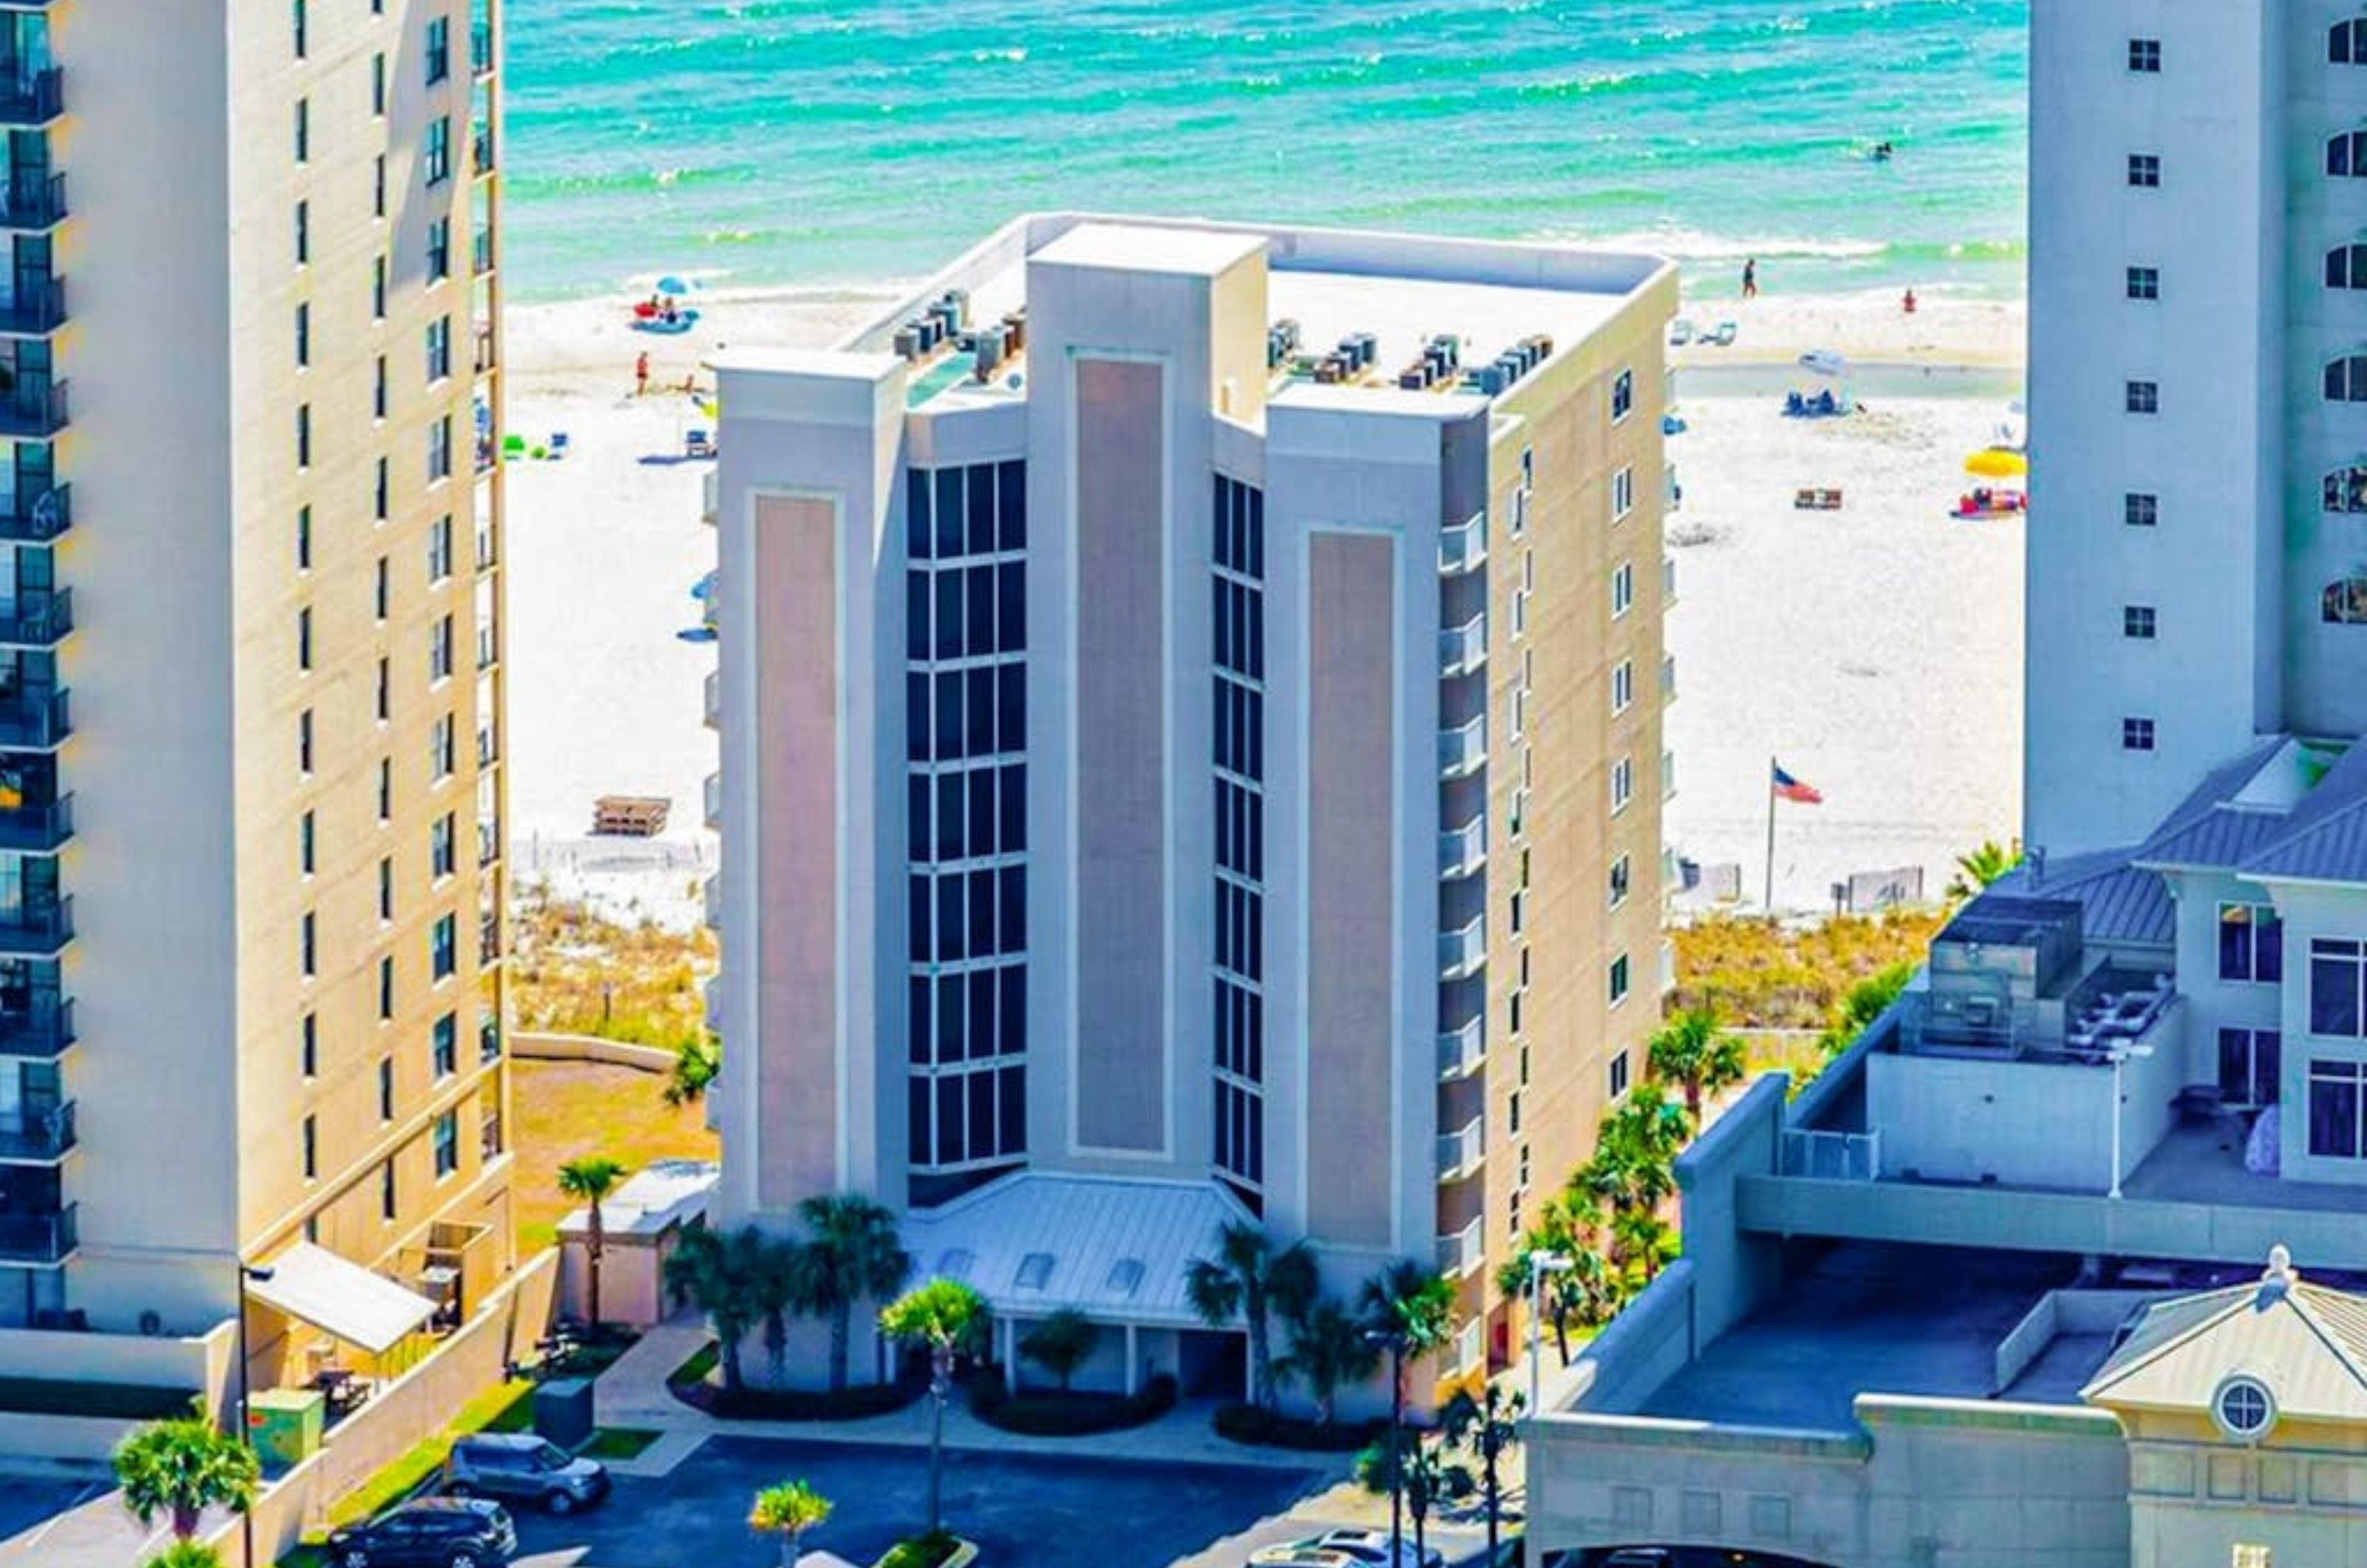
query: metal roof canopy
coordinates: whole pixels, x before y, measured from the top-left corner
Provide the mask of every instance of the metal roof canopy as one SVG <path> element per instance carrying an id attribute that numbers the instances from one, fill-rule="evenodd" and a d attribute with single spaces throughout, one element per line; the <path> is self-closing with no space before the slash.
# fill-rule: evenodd
<path id="1" fill-rule="evenodd" d="M 383 1354 L 430 1320 L 438 1308 L 434 1302 L 316 1245 L 300 1242 L 268 1262 L 269 1278 L 253 1278 L 247 1289 L 250 1297 L 375 1356 Z"/>

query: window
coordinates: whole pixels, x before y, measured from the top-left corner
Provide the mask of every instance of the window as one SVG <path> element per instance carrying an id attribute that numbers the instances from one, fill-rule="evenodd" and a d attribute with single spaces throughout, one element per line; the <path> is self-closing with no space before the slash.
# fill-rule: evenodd
<path id="1" fill-rule="evenodd" d="M 2356 940 L 2316 938 L 2310 943 L 2309 1027 L 2314 1035 L 2350 1038 L 2367 1036 L 2367 997 L 2362 997 L 2362 987 L 2367 985 L 2367 945 Z"/>
<path id="2" fill-rule="evenodd" d="M 391 857 L 380 857 L 378 867 L 378 908 L 379 920 L 383 923 L 391 922 L 394 917 L 394 870 Z"/>
<path id="3" fill-rule="evenodd" d="M 373 390 L 373 414 L 375 419 L 383 421 L 388 415 L 390 386 L 387 357 L 380 354 L 375 359 Z"/>
<path id="4" fill-rule="evenodd" d="M 299 165 L 309 162 L 309 99 L 300 97 L 294 106 L 293 134 L 294 159 Z"/>
<path id="5" fill-rule="evenodd" d="M 294 355 L 296 367 L 300 369 L 309 367 L 311 361 L 311 339 L 309 301 L 296 306 L 294 320 Z"/>
<path id="6" fill-rule="evenodd" d="M 297 645 L 298 665 L 300 672 L 310 672 L 313 667 L 312 615 L 311 606 L 302 606 L 298 610 L 297 626 Z"/>
<path id="7" fill-rule="evenodd" d="M 2367 177 L 2367 130 L 2339 132 L 2328 140 L 2326 148 L 2326 173 L 2331 177 Z"/>
<path id="8" fill-rule="evenodd" d="M 2367 65 L 2367 19 L 2348 18 L 2335 23 L 2329 30 L 2327 57 L 2330 63 Z"/>
<path id="9" fill-rule="evenodd" d="M 308 808 L 300 815 L 299 825 L 300 874 L 309 877 L 316 871 L 315 854 L 315 813 Z"/>
<path id="10" fill-rule="evenodd" d="M 375 704 L 376 719 L 379 724 L 391 721 L 391 660 L 381 655 L 377 661 Z"/>
<path id="11" fill-rule="evenodd" d="M 431 734 L 431 777 L 439 782 L 450 776 L 454 771 L 456 721 L 453 715 L 447 713 L 436 720 Z"/>
<path id="12" fill-rule="evenodd" d="M 308 0 L 291 0 L 291 17 L 294 58 L 300 60 L 306 58 L 308 50 Z"/>
<path id="13" fill-rule="evenodd" d="M 444 582 L 453 574 L 453 519 L 448 513 L 435 520 L 430 525 L 427 548 L 427 573 L 430 585 Z"/>
<path id="14" fill-rule="evenodd" d="M 2309 1066 L 2307 1149 L 2311 1156 L 2356 1160 L 2367 1156 L 2367 1128 L 2362 1128 L 2362 1078 L 2367 1078 L 2367 1068 L 2355 1062 L 2313 1060 Z"/>
<path id="15" fill-rule="evenodd" d="M 312 710 L 308 708 L 299 714 L 299 752 L 300 771 L 305 774 L 312 773 L 314 761 L 313 733 L 314 728 Z"/>
<path id="16" fill-rule="evenodd" d="M 317 1017 L 308 1011 L 301 1021 L 300 1042 L 300 1065 L 301 1075 L 308 1079 L 318 1076 L 318 1038 Z"/>
<path id="17" fill-rule="evenodd" d="M 2339 580 L 2327 585 L 2321 595 L 2321 620 L 2327 624 L 2348 625 L 2367 625 L 2367 578 L 2352 577 Z"/>
<path id="18" fill-rule="evenodd" d="M 2152 415 L 2158 412 L 2158 384 L 2150 380 L 2129 380 L 2124 385 L 2124 411 L 2132 414 Z"/>
<path id="19" fill-rule="evenodd" d="M 2124 525 L 2130 526 L 2149 527 L 2157 526 L 2159 504 L 2158 498 L 2155 493 L 2129 492 L 2124 495 Z"/>
<path id="20" fill-rule="evenodd" d="M 377 792 L 378 818 L 382 825 L 391 820 L 392 814 L 392 763 L 390 758 L 381 758 L 379 761 Z"/>
<path id="21" fill-rule="evenodd" d="M 1621 953 L 1611 962 L 1608 974 L 1608 1000 L 1610 1005 L 1615 1007 L 1623 1003 L 1629 992 L 1629 960 L 1626 954 Z"/>
<path id="22" fill-rule="evenodd" d="M 432 979 L 438 982 L 452 976 L 457 972 L 457 916 L 447 911 L 437 919 L 430 931 Z"/>
<path id="23" fill-rule="evenodd" d="M 300 571 L 309 570 L 311 566 L 311 509 L 308 504 L 298 509 L 296 519 L 296 566 Z"/>
<path id="24" fill-rule="evenodd" d="M 452 469 L 452 421 L 448 414 L 430 423 L 427 428 L 427 473 L 431 483 L 449 479 Z"/>
<path id="25" fill-rule="evenodd" d="M 391 1224 L 398 1215 L 397 1183 L 393 1163 L 391 1159 L 380 1166 L 380 1209 L 382 1220 Z"/>
<path id="26" fill-rule="evenodd" d="M 1615 619 L 1625 615 L 1632 608 L 1634 589 L 1633 585 L 1634 578 L 1632 562 L 1623 562 L 1613 572 L 1611 586 L 1611 615 Z"/>
<path id="27" fill-rule="evenodd" d="M 1615 523 L 1624 519 L 1632 512 L 1634 504 L 1634 476 L 1632 467 L 1622 467 L 1613 474 L 1611 491 L 1612 520 Z"/>
<path id="28" fill-rule="evenodd" d="M 2218 907 L 2218 944 L 2217 976 L 2221 981 L 2271 984 L 2282 982 L 2282 919 L 2274 906 L 2222 902 Z"/>
<path id="29" fill-rule="evenodd" d="M 2324 279 L 2327 288 L 2337 290 L 2367 290 L 2367 243 L 2354 243 L 2337 246 L 2327 251 L 2325 257 Z"/>
<path id="30" fill-rule="evenodd" d="M 2240 1375 L 2228 1377 L 2214 1394 L 2213 1408 L 2214 1419 L 2225 1432 L 2240 1441 L 2248 1441 L 2262 1436 L 2274 1419 L 2274 1403 L 2266 1386 L 2252 1377 Z"/>
<path id="31" fill-rule="evenodd" d="M 457 1110 L 447 1110 L 438 1115 L 433 1124 L 432 1139 L 436 1177 L 440 1179 L 455 1173 L 459 1166 L 459 1150 L 457 1122 Z"/>
<path id="32" fill-rule="evenodd" d="M 1613 764 L 1610 780 L 1611 807 L 1614 814 L 1623 811 L 1631 801 L 1633 791 L 1633 774 L 1632 759 L 1623 756 Z"/>
<path id="33" fill-rule="evenodd" d="M 445 379 L 450 375 L 451 342 L 451 319 L 447 315 L 430 322 L 425 328 L 426 379 L 430 384 Z"/>
<path id="34" fill-rule="evenodd" d="M 2133 265 L 2126 269 L 2126 295 L 2131 300 L 2154 301 L 2159 299 L 2159 272 L 2157 267 Z"/>
<path id="35" fill-rule="evenodd" d="M 317 976 L 316 915 L 309 910 L 301 914 L 300 920 L 300 971 L 301 977 L 309 980 Z"/>
<path id="36" fill-rule="evenodd" d="M 450 173 L 450 152 L 451 122 L 447 116 L 431 120 L 427 123 L 422 156 L 425 184 L 431 187 L 448 179 Z"/>
<path id="37" fill-rule="evenodd" d="M 2232 1107 L 2257 1108 L 2277 1103 L 2281 1098 L 2281 1036 L 2277 1031 L 2224 1028 L 2217 1031 L 2217 1080 L 2223 1104 Z"/>
<path id="38" fill-rule="evenodd" d="M 373 593 L 374 615 L 378 622 L 384 623 L 389 616 L 390 592 L 390 577 L 388 558 L 381 556 L 376 559 Z"/>
<path id="39" fill-rule="evenodd" d="M 378 998 L 379 1016 L 381 1022 L 393 1019 L 395 1009 L 395 968 L 393 957 L 386 955 L 379 959 L 378 975 Z"/>
<path id="40" fill-rule="evenodd" d="M 383 219 L 387 216 L 387 161 L 384 152 L 375 155 L 373 179 L 373 210 L 375 218 Z"/>
<path id="41" fill-rule="evenodd" d="M 2135 188 L 2158 188 L 2161 184 L 2161 161 L 2158 154 L 2130 154 L 2127 161 L 2127 186 Z"/>
<path id="42" fill-rule="evenodd" d="M 301 267 L 309 265 L 309 201 L 299 199 L 294 209 L 294 247 L 296 266 Z"/>
<path id="43" fill-rule="evenodd" d="M 2152 606 L 2132 605 L 2124 607 L 2124 634 L 2125 638 L 2140 640 L 2153 640 L 2157 635 L 2156 609 Z"/>
<path id="44" fill-rule="evenodd" d="M 316 1125 L 314 1116 L 308 1114 L 301 1121 L 301 1158 L 302 1175 L 307 1181 L 316 1179 L 318 1174 Z"/>
<path id="45" fill-rule="evenodd" d="M 1627 1053 L 1623 1050 L 1610 1059 L 1607 1071 L 1607 1086 L 1609 1097 L 1614 1100 L 1623 1097 L 1629 1088 L 1629 1062 Z"/>
<path id="46" fill-rule="evenodd" d="M 2151 752 L 2156 749 L 2155 721 L 2146 717 L 2124 717 L 2123 721 L 2122 746 L 2124 750 Z"/>
<path id="47" fill-rule="evenodd" d="M 388 458 L 382 455 L 375 458 L 373 483 L 373 521 L 382 524 L 390 520 L 391 512 L 391 466 Z"/>
<path id="48" fill-rule="evenodd" d="M 1623 660 L 1614 668 L 1611 685 L 1611 705 L 1614 716 L 1624 713 L 1633 703 L 1633 660 Z"/>
<path id="49" fill-rule="evenodd" d="M 310 468 L 312 455 L 311 426 L 310 404 L 299 404 L 296 412 L 295 443 L 295 462 L 300 471 Z"/>
<path id="50" fill-rule="evenodd" d="M 386 257 L 382 255 L 373 258 L 372 272 L 372 318 L 382 321 L 387 314 L 389 267 Z"/>
<path id="51" fill-rule="evenodd" d="M 447 279 L 450 274 L 450 221 L 448 218 L 436 218 L 427 225 L 425 254 L 426 261 L 425 280 L 430 285 Z"/>
<path id="52" fill-rule="evenodd" d="M 429 672 L 431 686 L 451 677 L 453 663 L 454 617 L 447 613 L 430 627 Z"/>
<path id="53" fill-rule="evenodd" d="M 2322 507 L 2326 513 L 2360 514 L 2367 513 L 2367 466 L 2354 466 L 2329 472 L 2323 480 Z"/>
<path id="54" fill-rule="evenodd" d="M 1631 370 L 1621 370 L 1614 379 L 1611 396 L 1611 420 L 1615 424 L 1623 422 L 1633 410 L 1633 378 Z"/>
<path id="55" fill-rule="evenodd" d="M 449 22 L 447 17 L 436 17 L 428 21 L 425 34 L 425 79 L 427 85 L 433 86 L 445 81 L 448 75 L 450 63 Z"/>
<path id="56" fill-rule="evenodd" d="M 1624 852 L 1611 863 L 1608 881 L 1608 904 L 1611 908 L 1615 909 L 1622 906 L 1629 897 L 1631 880 L 1630 857 Z"/>
<path id="57" fill-rule="evenodd" d="M 440 880 L 454 874 L 456 867 L 456 818 L 448 812 L 431 825 L 431 874 L 434 879 Z"/>
<path id="58" fill-rule="evenodd" d="M 371 92 L 373 115 L 378 118 L 385 118 L 388 106 L 388 80 L 386 57 L 382 51 L 373 56 L 371 63 Z"/>
<path id="59" fill-rule="evenodd" d="M 2322 389 L 2325 400 L 2338 402 L 2367 402 L 2367 355 L 2353 355 L 2332 360 L 2326 365 L 2322 378 Z"/>
<path id="60" fill-rule="evenodd" d="M 2139 73 L 2159 73 L 2161 67 L 2161 45 L 2159 39 L 2149 38 L 2132 38 L 2128 43 L 2128 68 L 2130 72 Z"/>

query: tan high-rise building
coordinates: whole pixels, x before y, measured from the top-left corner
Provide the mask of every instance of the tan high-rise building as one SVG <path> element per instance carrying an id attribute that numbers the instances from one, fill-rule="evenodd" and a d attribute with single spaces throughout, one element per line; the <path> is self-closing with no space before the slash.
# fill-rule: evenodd
<path id="1" fill-rule="evenodd" d="M 1343 1292 L 1394 1258 L 1433 1263 L 1458 1281 L 1465 1325 L 1444 1371 L 1503 1359 L 1513 1323 L 1492 1274 L 1591 1146 L 1601 1112 L 1639 1077 L 1660 993 L 1663 642 L 1663 337 L 1675 274 L 1652 257 L 1376 234 L 1048 215 L 1014 222 L 836 353 L 723 357 L 719 586 L 723 970 L 713 995 L 727 1048 L 718 1103 L 727 1217 L 779 1220 L 810 1193 L 855 1189 L 895 1206 L 922 1269 L 967 1278 L 1007 1327 L 1068 1306 L 1107 1323 L 1105 1377 L 1169 1370 L 1208 1390 L 1239 1377 L 1237 1340 L 1206 1331 L 1183 1298 L 1183 1272 L 1229 1219 L 1318 1244 L 1329 1284 Z"/>
<path id="2" fill-rule="evenodd" d="M 13 255 L 0 280 L 0 1330 L 86 1327 L 100 1336 L 198 1334 L 236 1311 L 240 1260 L 288 1266 L 253 1288 L 256 1377 L 294 1381 L 354 1348 L 272 1300 L 379 1273 L 423 1299 L 465 1306 L 512 1271 L 503 1041 L 498 466 L 479 432 L 499 430 L 495 7 L 484 0 L 7 0 L 0 6 L 0 234 Z"/>

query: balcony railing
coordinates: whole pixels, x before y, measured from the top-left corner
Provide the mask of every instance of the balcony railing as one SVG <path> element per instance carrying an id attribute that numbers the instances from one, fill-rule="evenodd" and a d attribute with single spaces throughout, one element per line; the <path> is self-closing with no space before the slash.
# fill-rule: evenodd
<path id="1" fill-rule="evenodd" d="M 74 936 L 73 898 L 65 897 L 52 901 L 27 904 L 0 915 L 0 953 L 36 956 L 54 955 L 71 942 Z"/>
<path id="2" fill-rule="evenodd" d="M 1784 1176 L 1844 1180 L 1871 1181 L 1879 1179 L 1881 1172 L 1879 1129 L 1863 1133 L 1829 1132 L 1807 1129 L 1784 1129 L 1779 1147 L 1779 1173 Z"/>
<path id="3" fill-rule="evenodd" d="M 27 1008 L 0 1012 L 0 1057 L 53 1060 L 76 1042 L 72 999 L 59 1000 L 52 997 Z"/>
<path id="4" fill-rule="evenodd" d="M 707 775 L 703 786 L 704 807 L 704 820 L 708 829 L 720 830 L 723 808 L 723 795 L 721 776 L 719 773 Z"/>
<path id="5" fill-rule="evenodd" d="M 65 176 L 62 173 L 44 175 L 26 173 L 14 175 L 0 182 L 0 229 L 23 231 L 36 231 L 54 227 L 68 215 Z"/>
<path id="6" fill-rule="evenodd" d="M 720 929 L 722 915 L 722 877 L 719 872 L 706 881 L 702 894 L 704 921 L 709 928 Z"/>
<path id="7" fill-rule="evenodd" d="M 1664 468 L 1664 501 L 1665 510 L 1672 513 L 1682 510 L 1683 494 L 1676 466 L 1670 462 Z"/>
<path id="8" fill-rule="evenodd" d="M 497 356 L 495 335 L 490 324 L 481 324 L 475 330 L 473 362 L 475 375 L 482 376 L 495 368 Z"/>
<path id="9" fill-rule="evenodd" d="M 480 1061 L 487 1064 L 502 1056 L 504 1047 L 502 1029 L 498 1018 L 481 1018 L 480 1032 Z"/>
<path id="10" fill-rule="evenodd" d="M 77 1247 L 76 1206 L 68 1202 L 60 1213 L 49 1214 L 0 1213 L 0 1259 L 40 1265 L 62 1263 Z"/>
<path id="11" fill-rule="evenodd" d="M 481 920 L 480 961 L 481 965 L 489 966 L 498 962 L 503 955 L 503 935 L 499 915 L 484 916 Z"/>
<path id="12" fill-rule="evenodd" d="M 1460 727 L 1442 731 L 1439 737 L 1439 764 L 1442 776 L 1450 780 L 1467 776 L 1486 764 L 1487 757 L 1487 715 L 1483 712 Z"/>
<path id="13" fill-rule="evenodd" d="M 1438 1038 L 1441 1078 L 1458 1079 L 1477 1070 L 1483 1063 L 1485 1053 L 1485 1014 L 1476 1015 L 1459 1029 L 1442 1032 Z"/>
<path id="14" fill-rule="evenodd" d="M 0 1161 L 50 1163 L 61 1158 L 75 1143 L 74 1102 L 68 1101 L 48 1110 L 0 1111 Z"/>
<path id="15" fill-rule="evenodd" d="M 470 54 L 472 77 L 481 80 L 493 73 L 496 64 L 492 28 L 489 23 L 477 23 L 471 27 Z"/>
<path id="16" fill-rule="evenodd" d="M 493 231 L 489 226 L 475 230 L 472 249 L 472 268 L 475 276 L 481 276 L 492 274 L 495 269 L 496 260 Z"/>
<path id="17" fill-rule="evenodd" d="M 45 439 L 57 434 L 69 423 L 68 382 L 37 378 L 21 378 L 13 389 L 0 396 L 0 435 L 28 439 Z"/>
<path id="18" fill-rule="evenodd" d="M 1485 964 L 1485 916 L 1478 916 L 1459 931 L 1444 932 L 1439 936 L 1439 956 L 1442 980 L 1451 981 L 1466 977 Z"/>
<path id="19" fill-rule="evenodd" d="M 1484 1368 L 1486 1319 L 1475 1315 L 1455 1331 L 1445 1359 L 1450 1363 L 1441 1370 L 1450 1376 Z"/>
<path id="20" fill-rule="evenodd" d="M 720 713 L 719 670 L 709 671 L 703 680 L 703 705 L 705 725 L 710 728 L 719 728 Z"/>
<path id="21" fill-rule="evenodd" d="M 1442 575 L 1456 575 L 1477 569 L 1487 558 L 1487 513 L 1483 510 L 1475 513 L 1462 524 L 1442 529 L 1440 538 L 1439 569 Z"/>
<path id="22" fill-rule="evenodd" d="M 1484 1260 L 1483 1221 L 1476 1218 L 1459 1231 L 1437 1236 L 1437 1261 L 1440 1271 L 1452 1277 L 1460 1278 L 1477 1269 Z"/>
<path id="23" fill-rule="evenodd" d="M 0 306 L 0 335 L 21 337 L 39 337 L 51 334 L 65 323 L 67 316 L 65 280 L 62 276 L 22 280 L 12 299 Z"/>
<path id="24" fill-rule="evenodd" d="M 1659 684 L 1660 694 L 1664 705 L 1675 701 L 1678 694 L 1674 655 L 1664 655 L 1660 664 Z"/>
<path id="25" fill-rule="evenodd" d="M 1487 821 L 1483 811 L 1460 828 L 1439 835 L 1439 874 L 1442 880 L 1453 880 L 1470 875 L 1484 865 L 1487 854 Z"/>
<path id="26" fill-rule="evenodd" d="M 58 118 L 62 112 L 62 70 L 54 66 L 40 70 L 11 73 L 0 79 L 0 128 L 27 129 L 42 127 Z"/>
<path id="27" fill-rule="evenodd" d="M 480 626 L 477 634 L 477 669 L 481 673 L 491 669 L 499 661 L 499 639 L 496 626 L 489 624 Z"/>
<path id="28" fill-rule="evenodd" d="M 494 166 L 494 143 L 493 134 L 489 127 L 476 129 L 471 137 L 470 165 L 472 175 L 482 176 L 492 173 Z"/>
<path id="29" fill-rule="evenodd" d="M 55 540 L 71 527 L 71 485 L 57 485 L 46 491 L 18 493 L 0 501 L 0 540 L 15 543 L 46 544 Z"/>
<path id="30" fill-rule="evenodd" d="M 702 476 L 703 496 L 703 521 L 709 526 L 717 525 L 719 504 L 719 471 L 710 469 Z"/>
<path id="31" fill-rule="evenodd" d="M 66 689 L 28 689 L 0 701 L 0 749 L 46 750 L 61 743 L 71 732 L 69 693 Z"/>
<path id="32" fill-rule="evenodd" d="M 480 729 L 477 736 L 477 753 L 478 764 L 481 769 L 493 767 L 499 760 L 500 753 L 497 739 L 493 729 Z"/>
<path id="33" fill-rule="evenodd" d="M 481 867 L 495 863 L 502 857 L 503 839 L 498 819 L 481 819 L 477 822 L 478 848 L 478 864 Z"/>
<path id="34" fill-rule="evenodd" d="M 74 624 L 71 589 L 51 592 L 20 593 L 13 602 L 0 602 L 0 644 L 23 647 L 46 647 L 54 645 L 72 632 Z"/>
<path id="35" fill-rule="evenodd" d="M 0 851 L 40 853 L 54 852 L 62 847 L 74 834 L 73 796 L 69 795 L 51 802 L 0 810 Z"/>
<path id="36" fill-rule="evenodd" d="M 1439 635 L 1440 667 L 1442 678 L 1453 678 L 1472 672 L 1483 667 L 1487 657 L 1487 615 L 1483 611 L 1460 626 L 1443 630 Z"/>
<path id="37" fill-rule="evenodd" d="M 1679 598 L 1676 563 L 1672 558 L 1664 558 L 1662 563 L 1662 598 L 1664 609 L 1673 605 Z"/>
<path id="38" fill-rule="evenodd" d="M 1484 1157 L 1485 1117 L 1475 1116 L 1460 1129 L 1439 1136 L 1437 1153 L 1439 1180 L 1450 1182 L 1461 1179 L 1478 1169 Z"/>

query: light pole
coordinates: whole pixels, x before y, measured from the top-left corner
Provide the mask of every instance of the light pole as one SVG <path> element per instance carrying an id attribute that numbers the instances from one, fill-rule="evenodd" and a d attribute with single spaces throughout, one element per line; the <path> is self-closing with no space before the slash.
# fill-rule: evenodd
<path id="1" fill-rule="evenodd" d="M 1529 1256 L 1530 1284 L 1529 1356 L 1530 1369 L 1529 1410 L 1533 1416 L 1540 1410 L 1542 1303 L 1544 1280 L 1548 1274 L 1569 1271 L 1574 1262 L 1569 1256 L 1549 1252 L 1535 1252 Z"/>
<path id="2" fill-rule="evenodd" d="M 2111 1165 L 2109 1200 L 2122 1199 L 2123 1131 L 2122 1068 L 2127 1060 L 2151 1057 L 2155 1048 L 2151 1045 L 2124 1047 L 2112 1051 L 2110 1057 L 2112 1076 L 2111 1137 Z"/>
<path id="3" fill-rule="evenodd" d="M 1402 1369 L 1406 1340 L 1402 1330 L 1368 1330 L 1364 1337 L 1367 1343 L 1386 1349 L 1390 1359 L 1391 1398 L 1389 1471 L 1391 1499 L 1391 1543 L 1390 1568 L 1404 1568 L 1402 1517 L 1405 1460 L 1402 1431 L 1404 1404 Z"/>
<path id="4" fill-rule="evenodd" d="M 241 1440 L 250 1455 L 254 1453 L 253 1429 L 250 1404 L 249 1349 L 247 1324 L 247 1283 L 267 1281 L 275 1276 L 272 1269 L 247 1265 L 243 1258 L 237 1258 L 236 1310 L 237 1314 L 237 1416 Z M 242 1510 L 243 1568 L 255 1568 L 255 1545 L 252 1507 Z"/>

